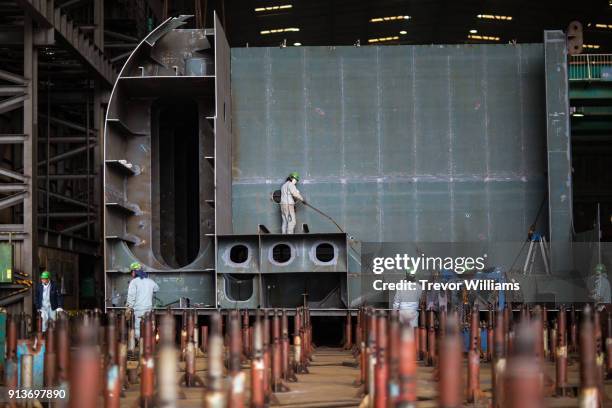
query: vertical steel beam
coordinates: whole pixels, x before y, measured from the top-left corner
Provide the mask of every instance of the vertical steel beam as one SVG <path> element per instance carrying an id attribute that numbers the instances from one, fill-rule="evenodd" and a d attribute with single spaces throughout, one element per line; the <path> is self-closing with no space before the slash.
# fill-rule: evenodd
<path id="1" fill-rule="evenodd" d="M 37 121 L 37 108 L 38 100 L 37 96 L 38 56 L 37 51 L 33 45 L 33 24 L 31 16 L 26 14 L 24 18 L 24 78 L 28 81 L 25 88 L 27 93 L 30 97 L 24 101 L 23 122 L 23 133 L 28 135 L 23 144 L 23 155 L 24 177 L 29 178 L 28 193 L 23 200 L 24 227 L 25 237 L 23 243 L 23 271 L 36 279 L 35 274 L 37 270 L 37 186 L 36 176 L 38 170 L 37 163 Z M 30 291 L 28 296 L 24 299 L 24 313 L 32 314 L 32 294 Z"/>

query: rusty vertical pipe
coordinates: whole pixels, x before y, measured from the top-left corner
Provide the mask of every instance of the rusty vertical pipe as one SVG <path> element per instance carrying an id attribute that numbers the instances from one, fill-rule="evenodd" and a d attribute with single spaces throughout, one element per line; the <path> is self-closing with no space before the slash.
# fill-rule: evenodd
<path id="1" fill-rule="evenodd" d="M 447 325 L 445 329 L 445 336 L 441 341 L 439 374 L 440 376 L 438 384 L 439 388 L 438 392 L 439 404 L 439 408 L 458 408 L 462 406 L 461 379 L 460 375 L 462 363 L 462 351 L 459 333 L 459 323 L 456 313 L 452 313 L 447 318 Z"/>
<path id="2" fill-rule="evenodd" d="M 201 327 L 201 349 L 203 353 L 207 353 L 208 337 L 208 326 L 204 325 L 202 326 Z"/>
<path id="3" fill-rule="evenodd" d="M 294 373 L 305 373 L 307 372 L 305 368 L 302 364 L 302 340 L 301 333 L 302 329 L 301 316 L 300 308 L 298 307 L 295 314 L 294 321 L 294 348 L 293 369 Z"/>
<path id="4" fill-rule="evenodd" d="M 251 408 L 264 408 L 266 404 L 265 371 L 262 328 L 261 313 L 258 309 L 254 325 L 252 353 L 251 372 Z"/>
<path id="5" fill-rule="evenodd" d="M 353 346 L 353 354 L 356 358 L 360 350 L 360 347 L 362 339 L 361 333 L 362 329 L 362 321 L 363 317 L 362 315 L 363 311 L 363 307 L 358 308 L 357 319 L 355 330 L 355 340 Z"/>
<path id="6" fill-rule="evenodd" d="M 242 336 L 243 354 L 245 359 L 250 358 L 251 353 L 250 349 L 251 345 L 249 334 L 249 324 L 250 326 L 248 310 L 244 309 L 242 316 Z"/>
<path id="7" fill-rule="evenodd" d="M 375 408 L 386 408 L 388 403 L 388 387 L 389 369 L 387 360 L 388 346 L 387 317 L 385 312 L 382 310 L 378 312 L 377 323 L 376 352 L 375 379 L 374 403 Z"/>
<path id="8" fill-rule="evenodd" d="M 60 384 L 66 383 L 69 379 L 70 361 L 70 340 L 68 330 L 68 322 L 66 318 L 60 318 L 57 322 L 56 328 L 57 348 L 57 382 Z"/>
<path id="9" fill-rule="evenodd" d="M 288 319 L 287 310 L 283 309 L 282 313 L 281 324 L 281 343 L 282 351 L 281 349 L 282 365 L 281 369 L 282 371 L 282 376 L 285 381 L 296 381 L 297 379 L 294 374 L 290 362 L 290 344 L 288 323 Z"/>
<path id="10" fill-rule="evenodd" d="M 272 392 L 271 364 L 271 359 L 270 330 L 270 326 L 269 311 L 264 309 L 263 318 L 263 323 L 262 327 L 263 331 L 264 364 L 265 369 L 264 384 L 266 392 L 266 398 L 268 399 Z"/>
<path id="11" fill-rule="evenodd" d="M 398 376 L 399 380 L 399 394 L 395 405 L 399 408 L 414 408 L 417 400 L 416 386 L 417 376 L 417 371 L 415 333 L 413 329 L 408 322 L 403 322 L 401 326 L 400 341 Z M 445 322 L 449 320 L 447 318 Z M 446 334 L 446 326 L 445 331 Z"/>
<path id="12" fill-rule="evenodd" d="M 389 317 L 388 364 L 389 368 L 388 370 L 389 376 L 388 385 L 389 393 L 388 398 L 390 404 L 395 405 L 397 402 L 399 395 L 399 370 L 401 347 L 401 331 L 399 319 L 399 310 L 392 310 Z"/>
<path id="13" fill-rule="evenodd" d="M 612 312 L 608 310 L 607 315 L 607 335 L 606 342 L 607 368 L 607 376 L 610 377 L 612 376 Z"/>
<path id="14" fill-rule="evenodd" d="M 34 371 L 33 362 L 33 354 L 23 354 L 21 357 L 21 380 L 20 384 L 22 389 L 27 390 L 31 390 L 33 386 L 33 369 Z"/>
<path id="15" fill-rule="evenodd" d="M 227 394 L 224 388 L 223 369 L 223 352 L 224 342 L 221 330 L 221 315 L 217 312 L 211 316 L 211 330 L 209 342 L 208 359 L 208 379 L 204 399 L 204 408 L 223 408 L 227 406 Z"/>
<path id="16" fill-rule="evenodd" d="M 192 387 L 197 386 L 196 365 L 196 350 L 195 345 L 191 340 L 186 343 L 184 355 L 185 364 L 184 385 L 187 387 Z"/>
<path id="17" fill-rule="evenodd" d="M 558 317 L 557 315 L 557 319 L 554 320 L 552 326 L 549 331 L 549 353 L 551 363 L 556 361 L 556 349 L 557 343 L 558 337 L 557 339 L 558 325 Z"/>
<path id="18" fill-rule="evenodd" d="M 560 304 L 557 322 L 558 326 L 556 342 L 556 389 L 557 395 L 562 396 L 565 394 L 565 390 L 567 386 L 567 363 L 568 355 L 567 344 L 565 343 L 566 319 L 565 307 Z"/>
<path id="19" fill-rule="evenodd" d="M 494 329 L 494 343 L 492 344 L 493 360 L 491 365 L 492 373 L 492 408 L 501 408 L 504 403 L 504 376 L 506 364 L 505 345 L 504 320 L 504 316 L 503 312 L 498 311 L 496 318 L 496 325 Z"/>
<path id="20" fill-rule="evenodd" d="M 494 327 L 495 313 L 493 309 L 493 305 L 489 304 L 487 315 L 487 346 L 486 361 L 491 362 L 493 361 L 493 348 L 495 335 L 494 332 Z"/>
<path id="21" fill-rule="evenodd" d="M 121 386 L 122 390 L 126 388 L 127 382 L 127 340 L 128 336 L 126 319 L 124 313 L 120 313 L 118 316 L 118 335 L 117 356 L 119 368 L 119 379 Z"/>
<path id="22" fill-rule="evenodd" d="M 436 342 L 435 321 L 435 314 L 434 310 L 430 309 L 427 313 L 427 364 L 430 366 L 435 366 L 437 363 L 437 346 Z"/>
<path id="23" fill-rule="evenodd" d="M 368 317 L 368 329 L 367 334 L 368 338 L 367 347 L 366 389 L 371 401 L 375 401 L 375 371 L 376 355 L 377 333 L 377 328 L 376 311 L 371 307 Z"/>
<path id="24" fill-rule="evenodd" d="M 4 384 L 10 389 L 16 389 L 18 385 L 18 364 L 16 354 L 18 329 L 15 315 L 9 313 L 7 321 L 7 332 L 6 355 L 5 370 L 4 375 L 5 380 Z"/>
<path id="25" fill-rule="evenodd" d="M 343 348 L 346 350 L 351 350 L 353 346 L 352 339 L 352 318 L 350 310 L 347 313 L 345 322 L 344 333 L 344 339 L 345 339 Z"/>
<path id="26" fill-rule="evenodd" d="M 418 356 L 419 360 L 424 361 L 426 360 L 427 350 L 427 336 L 426 321 L 427 323 L 425 305 L 422 301 L 419 312 L 418 325 L 418 348 L 419 346 L 418 352 Z"/>
<path id="27" fill-rule="evenodd" d="M 547 358 L 550 356 L 549 351 L 550 351 L 549 347 L 550 343 L 549 332 L 548 316 L 547 309 L 546 305 L 543 305 L 541 309 L 541 315 L 542 337 L 542 353 L 541 358 Z"/>
<path id="28" fill-rule="evenodd" d="M 508 355 L 510 347 L 510 339 L 511 321 L 512 315 L 508 304 L 505 304 L 503 311 L 503 323 L 504 345 L 504 356 Z"/>
<path id="29" fill-rule="evenodd" d="M 105 382 L 106 384 L 104 394 L 104 404 L 105 408 L 119 408 L 120 404 L 121 390 L 122 388 L 119 376 L 119 366 L 115 364 L 116 365 L 109 365 L 106 370 L 106 378 Z"/>
<path id="30" fill-rule="evenodd" d="M 367 349 L 366 342 L 367 338 L 366 329 L 367 326 L 366 321 L 366 310 L 363 306 L 360 311 L 359 328 L 359 335 L 360 339 L 359 346 L 359 361 L 360 375 L 356 385 L 366 384 L 367 368 Z"/>
<path id="31" fill-rule="evenodd" d="M 194 311 L 193 309 L 189 311 L 187 321 L 187 341 L 191 342 L 193 343 L 195 339 L 194 335 L 196 327 L 196 322 L 195 309 Z"/>
<path id="32" fill-rule="evenodd" d="M 230 386 L 228 404 L 228 408 L 240 408 L 244 407 L 245 374 L 241 370 L 241 366 L 243 350 L 242 341 L 242 335 L 243 331 L 241 325 L 241 320 L 239 311 L 235 310 L 230 313 L 230 319 L 228 328 L 230 345 L 229 356 L 229 366 Z"/>
<path id="33" fill-rule="evenodd" d="M 188 317 L 187 316 L 187 311 L 183 309 L 181 323 L 180 341 L 180 345 L 181 361 L 185 361 L 185 356 L 188 339 L 187 322 Z"/>
<path id="34" fill-rule="evenodd" d="M 141 369 L 140 378 L 140 403 L 141 407 L 149 407 L 153 405 L 154 389 L 155 391 L 154 382 L 155 368 L 152 350 L 153 335 L 152 330 L 151 313 L 146 313 L 141 320 L 141 340 L 141 346 L 142 352 L 140 364 Z"/>
<path id="35" fill-rule="evenodd" d="M 71 353 L 71 362 L 69 404 L 70 408 L 95 407 L 98 403 L 98 391 L 100 388 L 100 358 L 98 349 L 96 345 L 98 334 L 98 330 L 96 326 L 92 324 L 89 325 L 81 324 L 78 330 L 78 347 Z M 57 333 L 67 333 L 67 326 L 61 325 Z M 63 342 L 61 335 L 58 339 L 58 345 L 61 349 Z"/>
<path id="36" fill-rule="evenodd" d="M 542 315 L 541 310 L 536 310 L 534 322 L 522 321 L 517 328 L 513 353 L 508 360 L 508 366 L 504 375 L 505 381 L 505 408 L 540 408 L 544 406 L 543 389 L 542 355 L 535 356 L 542 351 L 542 345 L 536 345 L 542 341 Z"/>
<path id="37" fill-rule="evenodd" d="M 44 367 L 44 385 L 49 388 L 55 386 L 56 370 L 55 336 L 55 326 L 53 321 L 49 321 L 48 324 L 47 330 L 45 334 L 45 344 Z"/>
<path id="38" fill-rule="evenodd" d="M 114 365 L 118 363 L 118 348 L 117 335 L 115 313 L 111 311 L 108 315 L 108 321 L 106 331 L 106 344 L 107 348 L 106 353 L 107 365 Z"/>
<path id="39" fill-rule="evenodd" d="M 159 341 L 157 365 L 157 399 L 156 403 L 159 408 L 173 408 L 177 405 L 178 392 L 178 388 L 176 376 L 176 362 L 178 359 L 178 353 L 175 346 L 175 321 L 173 316 L 169 313 L 162 316 L 159 327 Z"/>
<path id="40" fill-rule="evenodd" d="M 282 392 L 286 390 L 282 382 L 282 348 L 281 339 L 280 314 L 280 310 L 274 310 L 272 321 L 272 342 L 273 340 L 272 349 L 272 388 L 274 392 Z"/>
<path id="41" fill-rule="evenodd" d="M 572 305 L 570 312 L 570 351 L 575 352 L 578 348 L 578 329 L 577 331 L 578 325 L 576 315 L 575 305 Z"/>
<path id="42" fill-rule="evenodd" d="M 591 307 L 587 304 L 581 317 L 580 334 L 580 385 L 579 406 L 582 408 L 600 408 L 600 397 L 599 393 L 596 355 L 595 332 Z"/>
<path id="43" fill-rule="evenodd" d="M 479 308 L 478 303 L 473 304 L 470 326 L 470 343 L 468 355 L 467 370 L 467 380 L 466 398 L 469 403 L 474 403 L 478 400 L 480 393 L 480 380 L 479 382 L 480 370 L 479 331 Z"/>
<path id="44" fill-rule="evenodd" d="M 7 332 L 6 355 L 7 359 L 10 359 L 16 357 L 17 343 L 17 324 L 14 315 L 9 315 L 7 326 Z"/>
<path id="45" fill-rule="evenodd" d="M 544 338 L 543 334 L 544 332 L 543 323 L 543 319 L 544 313 L 542 308 L 538 304 L 534 309 L 534 317 L 533 322 L 535 323 L 534 327 L 536 331 L 536 337 L 534 347 L 535 354 L 538 359 L 544 359 Z"/>
<path id="46" fill-rule="evenodd" d="M 596 306 L 593 310 L 593 318 L 595 331 L 596 359 L 597 379 L 599 391 L 599 395 L 602 396 L 604 395 L 604 380 L 605 376 L 604 371 L 605 371 L 604 362 L 604 355 L 602 335 L 601 318 L 601 314 L 598 308 Z"/>

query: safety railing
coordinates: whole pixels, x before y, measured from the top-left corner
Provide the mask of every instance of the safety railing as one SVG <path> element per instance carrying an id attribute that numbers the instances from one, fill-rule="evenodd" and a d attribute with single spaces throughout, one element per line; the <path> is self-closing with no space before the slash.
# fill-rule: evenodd
<path id="1" fill-rule="evenodd" d="M 612 81 L 612 54 L 580 54 L 570 56 L 568 63 L 568 72 L 569 80 L 595 80 Z"/>

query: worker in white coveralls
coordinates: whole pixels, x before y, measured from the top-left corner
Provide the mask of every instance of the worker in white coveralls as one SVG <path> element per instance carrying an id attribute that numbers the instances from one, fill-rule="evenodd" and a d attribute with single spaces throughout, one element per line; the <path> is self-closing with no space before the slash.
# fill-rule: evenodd
<path id="1" fill-rule="evenodd" d="M 594 270 L 594 274 L 590 276 L 587 283 L 590 293 L 590 297 L 600 311 L 602 310 L 611 303 L 611 289 L 605 265 L 600 263 L 595 266 Z"/>
<path id="2" fill-rule="evenodd" d="M 42 323 L 42 329 L 44 333 L 47 329 L 49 319 L 55 320 L 57 312 L 63 311 L 63 299 L 58 287 L 57 287 L 56 283 L 50 280 L 50 273 L 47 271 L 43 271 L 40 276 L 40 283 L 37 285 L 35 297 L 35 305 L 37 310 L 41 313 Z"/>
<path id="3" fill-rule="evenodd" d="M 415 285 L 415 289 L 411 290 L 410 289 L 396 290 L 393 302 L 393 309 L 399 310 L 399 318 L 401 323 L 407 324 L 411 327 L 417 327 L 418 323 L 418 310 L 421 294 L 421 285 Z M 407 269 L 404 279 L 408 282 L 415 282 L 416 279 L 415 275 L 410 268 Z"/>
<path id="4" fill-rule="evenodd" d="M 134 319 L 134 327 L 136 339 L 140 338 L 140 322 L 142 317 L 148 312 L 153 311 L 153 297 L 155 292 L 159 291 L 159 286 L 152 279 L 148 278 L 148 274 L 144 270 L 141 264 L 137 262 L 133 262 L 130 266 L 130 271 L 132 275 L 132 279 L 129 285 L 126 304 L 126 317 L 130 320 L 133 313 Z"/>
<path id="5" fill-rule="evenodd" d="M 284 183 L 281 188 L 281 199 L 280 203 L 282 220 L 282 234 L 293 234 L 296 224 L 295 207 L 296 199 L 306 203 L 296 186 L 300 179 L 299 173 L 295 172 L 292 172 Z"/>

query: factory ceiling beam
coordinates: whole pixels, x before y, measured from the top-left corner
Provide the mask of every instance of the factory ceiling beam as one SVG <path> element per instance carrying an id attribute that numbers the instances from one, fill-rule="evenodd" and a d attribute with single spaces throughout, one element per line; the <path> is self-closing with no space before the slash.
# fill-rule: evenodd
<path id="1" fill-rule="evenodd" d="M 0 144 L 9 144 L 22 143 L 25 141 L 26 135 L 22 134 L 0 134 Z"/>
<path id="2" fill-rule="evenodd" d="M 54 156 L 49 159 L 49 163 L 51 163 L 69 158 L 82 153 L 94 147 L 97 144 L 93 143 L 88 146 L 84 146 L 76 148 Z M 42 166 L 47 164 L 47 160 L 43 160 L 38 163 L 38 166 Z"/>
<path id="3" fill-rule="evenodd" d="M 117 73 L 111 62 L 99 47 L 92 43 L 85 36 L 73 22 L 69 20 L 60 8 L 52 8 L 53 0 L 16 0 L 19 5 L 43 28 L 54 29 L 89 67 L 102 79 L 108 87 L 112 87 L 117 76 Z"/>
<path id="4" fill-rule="evenodd" d="M 19 192 L 21 193 L 14 194 L 0 199 L 0 210 L 14 206 L 23 202 L 27 194 L 27 192 Z"/>
<path id="5" fill-rule="evenodd" d="M 21 173 L 16 172 L 8 169 L 2 168 L 0 168 L 0 175 L 24 182 L 28 179 Z"/>

